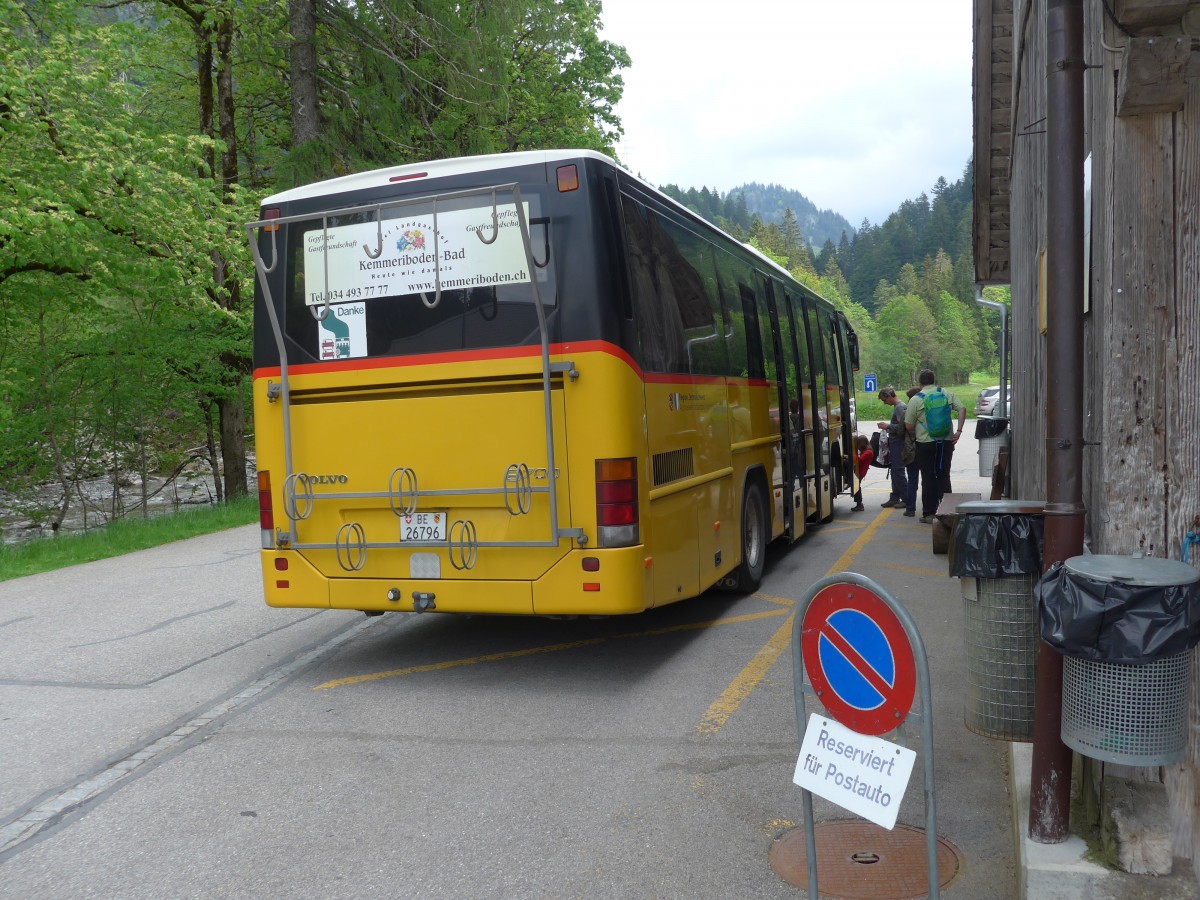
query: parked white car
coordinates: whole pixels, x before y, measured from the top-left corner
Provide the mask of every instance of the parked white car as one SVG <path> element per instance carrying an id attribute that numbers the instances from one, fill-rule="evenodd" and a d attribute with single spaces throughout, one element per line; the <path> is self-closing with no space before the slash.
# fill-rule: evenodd
<path id="1" fill-rule="evenodd" d="M 992 416 L 997 414 L 1000 386 L 994 386 L 983 389 L 979 394 L 975 406 L 975 416 Z M 1012 402 L 1012 390 L 1009 386 L 1007 397 L 1008 413 L 1011 414 Z"/>

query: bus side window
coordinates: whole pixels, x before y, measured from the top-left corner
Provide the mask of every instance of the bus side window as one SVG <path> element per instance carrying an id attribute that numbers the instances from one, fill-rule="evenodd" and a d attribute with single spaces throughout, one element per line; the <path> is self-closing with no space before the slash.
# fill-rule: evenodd
<path id="1" fill-rule="evenodd" d="M 649 213 L 642 204 L 630 197 L 623 195 L 626 255 L 630 276 L 641 354 L 640 362 L 645 370 L 655 372 L 674 371 L 686 357 L 683 345 L 682 323 L 678 320 L 678 310 L 674 302 L 668 303 L 659 290 L 663 282 L 670 288 L 669 280 L 660 270 Z"/>
<path id="2" fill-rule="evenodd" d="M 718 281 L 726 313 L 729 317 L 727 328 L 729 351 L 729 375 L 734 377 L 764 378 L 762 335 L 758 312 L 758 300 L 755 287 L 761 277 L 750 265 L 730 255 L 722 255 L 718 261 Z"/>
<path id="3" fill-rule="evenodd" d="M 688 366 L 690 374 L 723 375 L 726 370 L 725 350 L 717 328 L 721 304 L 716 293 L 715 272 L 711 250 L 708 242 L 669 219 L 662 218 L 663 235 L 671 244 L 662 248 L 674 288 L 674 294 L 684 328 Z"/>
<path id="4" fill-rule="evenodd" d="M 760 346 L 762 350 L 763 360 L 763 375 L 774 387 L 777 368 L 772 323 L 769 305 L 768 293 L 770 289 L 767 277 L 757 272 L 755 281 L 757 309 L 761 332 Z"/>
<path id="5" fill-rule="evenodd" d="M 812 388 L 813 380 L 808 341 L 808 330 L 805 317 L 805 307 L 799 295 L 790 295 L 788 297 L 796 327 L 795 339 L 798 356 L 798 374 L 797 391 L 801 397 L 802 411 L 802 429 L 809 430 L 813 429 L 812 412 Z"/>

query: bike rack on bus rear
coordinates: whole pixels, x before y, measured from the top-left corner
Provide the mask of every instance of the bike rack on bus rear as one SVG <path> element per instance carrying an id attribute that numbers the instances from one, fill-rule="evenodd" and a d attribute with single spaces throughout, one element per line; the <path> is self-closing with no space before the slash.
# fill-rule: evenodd
<path id="1" fill-rule="evenodd" d="M 359 571 L 365 566 L 367 549 L 444 548 L 454 569 L 472 569 L 480 548 L 513 547 L 557 547 L 565 537 L 584 544 L 588 539 L 581 528 L 560 528 L 557 511 L 557 470 L 555 462 L 552 399 L 552 374 L 564 374 L 573 381 L 579 374 L 572 361 L 551 362 L 548 325 L 536 275 L 537 268 L 533 255 L 529 227 L 517 182 L 505 184 L 252 222 L 247 224 L 247 232 L 280 361 L 280 383 L 268 382 L 268 400 L 281 400 L 286 477 L 282 489 L 283 507 L 289 523 L 287 533 L 277 529 L 273 540 L 264 537 L 264 549 L 286 548 L 298 550 L 334 549 L 340 567 L 347 571 Z M 493 230 L 490 239 L 477 230 L 477 237 L 487 245 L 496 239 L 497 193 L 512 193 L 529 273 L 539 327 L 545 435 L 547 486 L 533 486 L 527 463 L 512 463 L 505 471 L 500 488 L 421 489 L 414 469 L 398 465 L 391 473 L 387 492 L 317 492 L 309 475 L 296 472 L 293 465 L 290 385 L 287 351 L 268 278 L 279 262 L 276 226 L 320 219 L 325 239 L 323 244 L 325 287 L 323 308 L 311 307 L 314 316 L 322 320 L 330 314 L 328 247 L 329 219 L 344 215 L 374 213 L 377 226 L 377 242 L 373 257 L 369 247 L 366 252 L 375 259 L 382 251 L 382 223 L 384 211 L 416 205 L 433 205 L 434 258 L 438 256 L 437 204 L 472 196 L 491 195 L 493 207 Z M 421 498 L 472 495 L 501 495 L 510 516 L 522 515 L 531 511 L 533 494 L 548 494 L 551 536 L 541 541 L 479 541 L 473 521 L 459 519 L 448 525 L 445 541 L 369 542 L 360 522 L 344 523 L 333 543 L 300 543 L 296 524 L 310 516 L 317 501 L 384 497 L 397 518 L 417 512 Z M 271 262 L 268 266 L 261 255 L 256 230 L 265 227 L 271 236 Z M 422 302 L 433 309 L 441 300 L 440 266 L 435 271 L 435 293 L 432 303 L 422 294 Z"/>

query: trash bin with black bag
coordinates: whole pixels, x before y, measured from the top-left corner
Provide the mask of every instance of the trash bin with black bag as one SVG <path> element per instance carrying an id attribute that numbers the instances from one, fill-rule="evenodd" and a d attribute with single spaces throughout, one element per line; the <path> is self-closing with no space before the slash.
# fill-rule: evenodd
<path id="1" fill-rule="evenodd" d="M 1141 556 L 1083 555 L 1052 565 L 1035 589 L 1041 609 L 1041 637 L 1064 657 L 1061 737 L 1065 745 L 1089 758 L 1123 765 L 1145 767 L 1167 765 L 1182 760 L 1187 741 L 1191 649 L 1200 641 L 1200 571 L 1183 562 Z"/>
<path id="2" fill-rule="evenodd" d="M 1039 627 L 1033 590 L 1042 571 L 1044 501 L 1004 500 L 977 500 L 958 504 L 949 562 L 950 575 L 961 578 L 967 668 L 965 714 L 966 727 L 979 735 L 1007 741 L 1032 741 Z"/>
<path id="3" fill-rule="evenodd" d="M 1000 449 L 1009 444 L 1008 418 L 997 416 L 977 416 L 975 436 L 978 442 L 979 462 L 979 476 L 984 477 L 991 477 Z"/>

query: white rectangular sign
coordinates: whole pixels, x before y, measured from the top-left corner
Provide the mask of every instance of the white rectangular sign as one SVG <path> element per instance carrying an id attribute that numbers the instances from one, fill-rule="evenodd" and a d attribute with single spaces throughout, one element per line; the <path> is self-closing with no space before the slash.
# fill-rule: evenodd
<path id="1" fill-rule="evenodd" d="M 814 714 L 810 716 L 793 779 L 797 785 L 889 830 L 895 826 L 900 804 L 910 778 L 916 755 L 914 751 L 875 737 L 859 734 L 832 720 Z"/>
<path id="2" fill-rule="evenodd" d="M 308 306 L 327 302 L 332 304 L 369 300 L 377 297 L 436 292 L 439 281 L 443 290 L 530 282 L 530 275 L 515 203 L 493 205 L 489 200 L 484 207 L 438 210 L 436 236 L 431 211 L 409 212 L 399 218 L 383 220 L 381 231 L 376 221 L 309 231 L 304 238 L 305 299 Z M 484 243 L 493 233 L 493 210 L 497 216 L 495 241 Z M 528 203 L 523 203 L 527 222 L 529 213 Z"/>
<path id="3" fill-rule="evenodd" d="M 323 319 L 318 320 L 319 358 L 325 360 L 362 357 L 367 355 L 366 319 L 365 303 L 345 303 L 331 306 L 328 315 Z"/>

